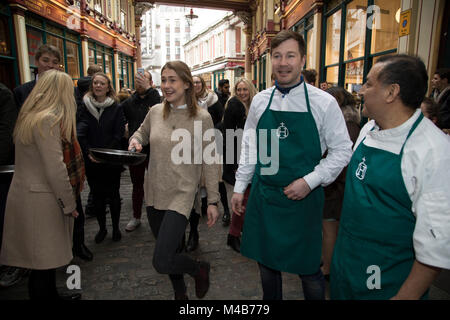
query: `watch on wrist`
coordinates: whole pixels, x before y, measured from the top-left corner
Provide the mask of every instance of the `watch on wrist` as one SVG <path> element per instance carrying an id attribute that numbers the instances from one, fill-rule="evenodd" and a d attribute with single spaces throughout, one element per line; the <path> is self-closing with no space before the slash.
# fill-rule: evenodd
<path id="1" fill-rule="evenodd" d="M 210 203 L 207 205 L 212 205 L 217 207 L 218 206 L 218 202 L 214 202 L 216 203 Z"/>

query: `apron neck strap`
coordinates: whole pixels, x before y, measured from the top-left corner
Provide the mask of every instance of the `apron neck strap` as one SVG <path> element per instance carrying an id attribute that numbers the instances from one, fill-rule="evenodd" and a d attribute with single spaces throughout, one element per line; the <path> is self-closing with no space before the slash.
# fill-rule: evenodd
<path id="1" fill-rule="evenodd" d="M 401 156 L 403 153 L 403 151 L 407 141 L 413 132 L 417 127 L 421 121 L 424 117 L 423 113 L 420 113 L 419 117 L 418 118 L 414 123 L 409 132 L 404 143 L 403 144 L 400 154 Z"/>
<path id="2" fill-rule="evenodd" d="M 305 96 L 307 107 L 308 112 L 311 113 L 310 103 L 309 101 L 309 97 L 306 85 L 306 83 L 304 80 L 304 86 Z M 275 87 L 272 92 L 270 98 L 267 109 L 268 108 L 270 108 L 273 98 L 274 94 L 277 89 L 276 87 Z"/>
<path id="3" fill-rule="evenodd" d="M 304 80 L 304 87 L 305 97 L 307 105 L 308 112 L 311 113 L 310 103 L 309 101 L 309 97 L 307 89 L 306 83 Z"/>

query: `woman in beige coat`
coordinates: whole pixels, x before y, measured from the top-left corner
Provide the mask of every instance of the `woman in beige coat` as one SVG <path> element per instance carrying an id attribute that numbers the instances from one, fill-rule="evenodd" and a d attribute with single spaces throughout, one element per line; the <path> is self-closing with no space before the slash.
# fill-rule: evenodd
<path id="1" fill-rule="evenodd" d="M 61 298 L 56 291 L 55 269 L 68 264 L 72 258 L 72 237 L 74 218 L 78 216 L 76 209 L 75 195 L 81 191 L 84 179 L 84 164 L 76 137 L 75 121 L 76 109 L 71 78 L 65 73 L 55 70 L 49 70 L 42 75 L 22 107 L 14 130 L 15 152 L 15 171 L 7 199 L 4 228 L 4 235 L 0 257 L 0 264 L 31 269 L 29 280 L 29 293 L 31 299 L 54 299 Z M 79 298 L 79 296 L 66 298 Z"/>

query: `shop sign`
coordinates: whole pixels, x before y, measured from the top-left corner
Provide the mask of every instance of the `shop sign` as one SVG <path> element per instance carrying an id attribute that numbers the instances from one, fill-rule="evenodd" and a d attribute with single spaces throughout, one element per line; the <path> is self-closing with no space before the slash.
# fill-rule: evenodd
<path id="1" fill-rule="evenodd" d="M 399 37 L 405 36 L 410 34 L 411 14 L 411 9 L 401 12 L 400 16 L 399 31 Z"/>

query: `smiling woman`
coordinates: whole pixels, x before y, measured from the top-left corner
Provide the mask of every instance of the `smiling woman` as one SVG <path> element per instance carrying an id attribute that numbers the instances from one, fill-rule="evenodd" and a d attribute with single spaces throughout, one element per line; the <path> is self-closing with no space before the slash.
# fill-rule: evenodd
<path id="1" fill-rule="evenodd" d="M 202 174 L 205 176 L 208 204 L 207 213 L 208 219 L 207 223 L 210 228 L 217 220 L 219 213 L 216 205 L 219 200 L 218 185 L 218 168 L 216 164 L 207 164 L 204 158 L 200 163 L 175 163 L 172 157 L 174 148 L 180 143 L 171 138 L 176 128 L 180 129 L 202 142 L 202 149 L 206 148 L 210 141 L 203 141 L 202 137 L 207 130 L 213 128 L 213 124 L 210 114 L 198 106 L 193 81 L 189 67 L 184 62 L 178 61 L 168 62 L 162 69 L 161 88 L 165 99 L 163 103 L 156 105 L 151 108 L 141 126 L 130 139 L 129 151 L 133 148 L 140 152 L 143 146 L 150 144 L 151 149 L 145 197 L 149 224 L 156 239 L 153 261 L 153 265 L 158 272 L 169 275 L 175 294 L 175 299 L 187 299 L 186 288 L 183 276 L 186 272 L 195 279 L 196 293 L 197 298 L 203 298 L 209 287 L 209 263 L 196 261 L 186 255 L 181 254 L 184 244 L 183 239 Z M 195 157 L 191 154 L 187 154 L 189 160 Z M 201 132 L 197 132 L 199 126 Z"/>

